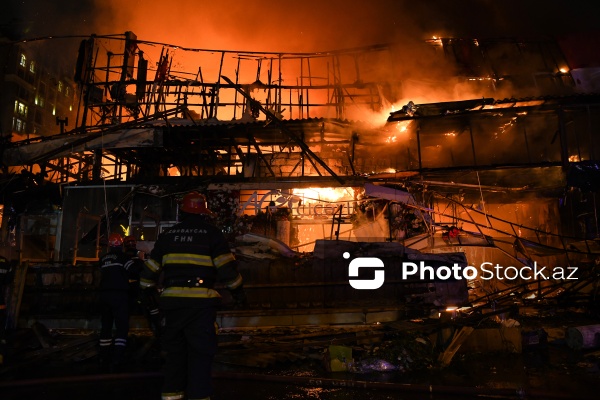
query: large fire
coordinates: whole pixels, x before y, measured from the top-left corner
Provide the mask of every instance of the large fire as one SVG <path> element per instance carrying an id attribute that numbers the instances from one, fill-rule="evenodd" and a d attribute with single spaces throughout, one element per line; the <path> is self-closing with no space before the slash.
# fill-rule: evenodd
<path id="1" fill-rule="evenodd" d="M 301 188 L 293 189 L 291 192 L 305 203 L 327 202 L 350 201 L 355 199 L 355 193 L 349 188 L 318 188 L 314 187 L 312 188 Z"/>

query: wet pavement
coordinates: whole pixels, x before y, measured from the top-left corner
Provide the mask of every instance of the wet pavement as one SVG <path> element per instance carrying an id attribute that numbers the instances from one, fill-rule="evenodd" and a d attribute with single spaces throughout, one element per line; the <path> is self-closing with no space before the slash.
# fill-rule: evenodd
<path id="1" fill-rule="evenodd" d="M 312 353 L 305 349 L 295 352 L 306 355 L 293 360 L 280 359 L 267 366 L 253 367 L 230 363 L 227 357 L 218 358 L 214 365 L 214 400 L 314 399 L 319 400 L 365 399 L 380 400 L 449 400 L 488 397 L 506 399 L 597 399 L 600 385 L 600 353 L 597 349 L 585 350 L 572 350 L 562 340 L 524 347 L 521 353 L 499 352 L 469 352 L 457 353 L 448 367 L 442 368 L 436 365 L 402 370 L 357 372 L 329 372 L 324 362 L 322 349 Z M 40 339 L 31 341 L 31 349 L 13 355 L 0 370 L 0 400 L 26 399 L 53 400 L 64 399 L 159 400 L 160 396 L 162 359 L 158 346 L 152 344 L 150 335 L 130 335 L 128 362 L 117 372 L 107 373 L 99 368 L 95 346 L 95 333 L 86 335 L 60 336 L 40 349 L 33 346 Z M 28 341 L 36 337 L 20 337 L 20 344 L 26 350 Z M 62 343 L 77 342 L 79 346 L 61 349 Z M 360 346 L 352 345 L 358 353 Z M 559 323 L 569 322 L 563 319 Z"/>
<path id="2" fill-rule="evenodd" d="M 426 399 L 448 400 L 455 399 L 472 399 L 484 397 L 504 398 L 575 399 L 597 399 L 596 391 L 599 383 L 598 358 L 588 358 L 561 347 L 550 348 L 517 354 L 486 354 L 460 355 L 448 368 L 406 373 L 392 372 L 375 372 L 364 374 L 345 372 L 334 373 L 325 371 L 318 362 L 279 366 L 271 369 L 239 368 L 215 363 L 214 378 L 215 393 L 211 398 L 216 400 L 243 399 L 253 400 L 266 399 L 315 399 L 319 400 L 360 399 L 384 400 L 389 399 L 421 400 Z M 95 358 L 75 363 L 67 363 L 62 360 L 49 360 L 42 364 L 32 365 L 2 377 L 0 388 L 2 400 L 31 399 L 52 400 L 67 399 L 159 400 L 162 378 L 159 359 L 128 363 L 119 373 L 100 373 Z"/>

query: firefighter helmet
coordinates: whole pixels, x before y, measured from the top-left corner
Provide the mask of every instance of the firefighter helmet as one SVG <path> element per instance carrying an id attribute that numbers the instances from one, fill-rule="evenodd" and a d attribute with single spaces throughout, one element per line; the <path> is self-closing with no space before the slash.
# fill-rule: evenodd
<path id="1" fill-rule="evenodd" d="M 123 239 L 123 243 L 126 248 L 136 248 L 137 243 L 137 239 L 132 235 L 128 235 Z"/>
<path id="2" fill-rule="evenodd" d="M 205 196 L 197 192 L 190 192 L 183 197 L 181 204 L 181 211 L 192 214 L 196 214 L 215 215 L 207 208 L 207 201 Z"/>
<path id="3" fill-rule="evenodd" d="M 123 238 L 120 234 L 116 233 L 111 233 L 109 236 L 108 241 L 108 245 L 111 247 L 121 247 L 123 244 Z"/>

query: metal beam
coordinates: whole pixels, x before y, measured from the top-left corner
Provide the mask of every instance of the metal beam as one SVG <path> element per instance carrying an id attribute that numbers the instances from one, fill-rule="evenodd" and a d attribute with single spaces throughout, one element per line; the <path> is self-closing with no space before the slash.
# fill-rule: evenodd
<path id="1" fill-rule="evenodd" d="M 254 104 L 272 121 L 302 149 L 306 153 L 317 162 L 333 177 L 340 183 L 344 183 L 343 179 L 338 176 L 326 163 L 311 150 L 308 145 L 289 129 L 283 123 L 279 118 L 243 90 L 239 85 L 235 85 L 228 77 L 221 75 L 221 77 L 245 98 Z"/>

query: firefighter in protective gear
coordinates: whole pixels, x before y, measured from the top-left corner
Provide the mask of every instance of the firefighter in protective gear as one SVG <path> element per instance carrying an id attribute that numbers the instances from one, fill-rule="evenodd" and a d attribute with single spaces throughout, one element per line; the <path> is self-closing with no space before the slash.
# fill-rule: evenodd
<path id="1" fill-rule="evenodd" d="M 142 287 L 154 287 L 161 273 L 163 289 L 160 298 L 160 305 L 165 317 L 160 346 L 165 354 L 165 376 L 162 391 L 162 399 L 208 399 L 212 392 L 211 373 L 212 361 L 217 349 L 217 334 L 215 328 L 216 310 L 220 302 L 220 295 L 214 288 L 215 281 L 223 282 L 237 300 L 243 299 L 242 277 L 237 271 L 236 261 L 222 232 L 212 224 L 210 217 L 214 215 L 207 207 L 206 198 L 197 192 L 193 192 L 184 196 L 180 209 L 181 213 L 181 221 L 159 236 L 142 272 L 140 283 Z"/>
<path id="2" fill-rule="evenodd" d="M 140 259 L 137 249 L 137 240 L 134 236 L 130 235 L 123 238 L 123 250 L 129 259 L 126 265 L 125 263 L 125 268 L 129 277 L 129 314 L 140 314 L 142 310 L 139 308 L 140 288 L 140 274 L 144 268 L 144 261 Z"/>
<path id="3" fill-rule="evenodd" d="M 137 246 L 137 239 L 132 235 L 128 235 L 123 238 L 123 245 L 125 253 L 133 257 L 138 255 Z"/>
<path id="4" fill-rule="evenodd" d="M 123 238 L 123 245 L 124 253 L 129 257 L 129 261 L 124 265 L 128 273 L 130 290 L 130 305 L 134 308 L 137 303 L 137 300 L 139 296 L 140 287 L 139 286 L 139 276 L 144 266 L 143 260 L 139 259 L 137 248 L 137 239 L 133 236 L 130 235 Z M 133 308 L 130 311 L 133 312 Z"/>
<path id="5" fill-rule="evenodd" d="M 124 252 L 131 258 L 125 265 L 129 277 L 130 315 L 136 312 L 145 316 L 152 331 L 157 339 L 160 335 L 162 317 L 159 309 L 158 294 L 156 288 L 149 288 L 142 291 L 140 287 L 140 274 L 144 267 L 144 262 L 139 256 L 139 252 L 137 249 L 137 239 L 132 234 L 123 239 Z"/>
<path id="6" fill-rule="evenodd" d="M 125 266 L 130 259 L 123 251 L 123 239 L 120 234 L 112 233 L 108 239 L 109 251 L 101 258 L 100 263 L 101 276 L 100 283 L 101 327 L 99 340 L 101 365 L 103 369 L 117 369 L 124 360 L 129 328 L 129 280 Z M 115 328 L 115 334 L 113 340 L 113 324 Z"/>
<path id="7" fill-rule="evenodd" d="M 139 259 L 137 248 L 137 240 L 134 236 L 130 235 L 123 238 L 123 246 L 125 254 L 129 257 L 129 261 L 125 264 L 125 268 L 127 271 L 129 282 L 130 312 L 133 315 L 138 307 L 138 300 L 140 297 L 140 292 L 139 277 L 144 265 L 143 260 Z"/>

